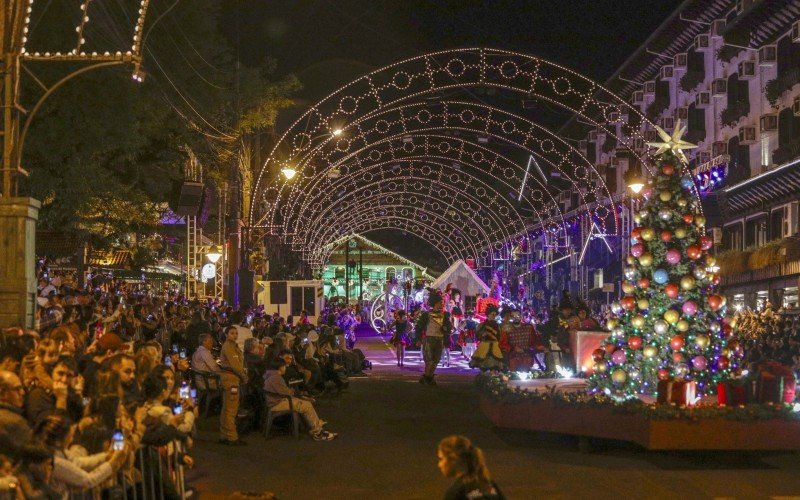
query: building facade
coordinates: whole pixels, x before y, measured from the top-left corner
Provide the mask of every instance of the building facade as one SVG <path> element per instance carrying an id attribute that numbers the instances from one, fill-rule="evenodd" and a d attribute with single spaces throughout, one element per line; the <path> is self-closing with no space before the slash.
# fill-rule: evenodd
<path id="1" fill-rule="evenodd" d="M 683 3 L 604 85 L 636 107 L 652 122 L 671 132 L 679 120 L 688 126 L 687 139 L 699 146 L 688 154 L 717 251 L 723 289 L 734 305 L 757 307 L 769 300 L 777 306 L 797 307 L 800 276 L 800 255 L 798 235 L 798 202 L 800 198 L 800 0 L 691 0 Z M 599 129 L 586 129 L 573 122 L 564 130 L 580 138 L 579 144 L 605 177 L 608 187 L 622 200 L 626 193 L 624 177 L 633 160 Z M 646 149 L 645 141 L 656 140 L 656 131 L 643 124 L 644 141 L 634 142 L 634 149 Z"/>

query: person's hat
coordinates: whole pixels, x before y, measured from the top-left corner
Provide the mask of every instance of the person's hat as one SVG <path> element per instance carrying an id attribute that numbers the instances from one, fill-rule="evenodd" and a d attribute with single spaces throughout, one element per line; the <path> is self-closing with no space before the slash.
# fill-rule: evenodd
<path id="1" fill-rule="evenodd" d="M 485 313 L 487 316 L 492 313 L 498 313 L 499 310 L 497 306 L 493 305 L 488 305 L 485 311 Z"/>
<path id="2" fill-rule="evenodd" d="M 311 342 L 317 342 L 319 339 L 319 335 L 317 331 L 315 330 L 311 330 L 308 335 L 307 339 Z"/>
<path id="3" fill-rule="evenodd" d="M 107 333 L 101 337 L 98 341 L 98 346 L 106 350 L 111 351 L 115 351 L 124 350 L 126 346 L 122 340 L 117 334 L 113 333 Z"/>

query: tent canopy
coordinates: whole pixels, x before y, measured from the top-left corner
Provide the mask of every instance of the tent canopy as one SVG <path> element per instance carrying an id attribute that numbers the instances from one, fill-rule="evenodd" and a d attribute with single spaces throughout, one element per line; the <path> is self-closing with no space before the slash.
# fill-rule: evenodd
<path id="1" fill-rule="evenodd" d="M 476 295 L 484 293 L 489 293 L 489 288 L 463 260 L 459 260 L 455 262 L 434 281 L 432 285 L 433 288 L 444 289 L 448 283 L 452 283 L 452 287 L 459 289 L 463 295 Z"/>

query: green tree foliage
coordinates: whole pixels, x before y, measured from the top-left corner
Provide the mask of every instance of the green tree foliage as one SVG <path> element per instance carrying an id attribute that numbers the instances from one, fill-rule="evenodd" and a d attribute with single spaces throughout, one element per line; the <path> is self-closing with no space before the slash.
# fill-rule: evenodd
<path id="1" fill-rule="evenodd" d="M 193 0 L 189 2 L 152 2 L 144 30 L 143 68 L 147 76 L 142 84 L 131 79 L 131 65 L 103 68 L 80 75 L 53 93 L 33 120 L 25 145 L 23 166 L 32 173 L 22 190 L 43 201 L 39 227 L 70 232 L 100 248 L 120 243 L 124 234 L 152 232 L 173 190 L 173 183 L 182 179 L 187 147 L 199 156 L 207 179 L 223 179 L 235 162 L 236 149 L 243 136 L 273 125 L 280 109 L 291 104 L 290 95 L 300 86 L 292 76 L 277 82 L 272 79 L 275 63 L 265 60 L 259 67 L 242 67 L 237 71 L 234 47 L 220 34 L 219 17 L 221 0 Z M 68 2 L 42 2 L 32 14 L 31 43 L 60 48 L 74 46 L 75 4 Z M 133 21 L 99 8 L 88 13 L 93 30 L 86 33 L 87 43 L 103 50 L 104 43 L 126 38 L 119 34 L 132 31 Z M 43 81 L 50 84 L 85 64 L 28 62 L 31 70 Z M 38 85 L 30 78 L 23 83 L 23 103 L 32 103 L 43 94 Z"/>
<path id="2" fill-rule="evenodd" d="M 717 293 L 718 276 L 707 268 L 715 265 L 715 259 L 707 253 L 712 245 L 711 239 L 703 233 L 705 221 L 701 214 L 691 178 L 680 174 L 680 163 L 670 152 L 661 157 L 655 177 L 646 192 L 646 201 L 636 218 L 639 225 L 631 233 L 631 253 L 628 257 L 622 289 L 624 296 L 611 307 L 614 314 L 607 325 L 612 332 L 604 347 L 594 352 L 595 362 L 589 384 L 590 390 L 618 397 L 630 397 L 639 394 L 655 394 L 659 380 L 675 380 L 696 381 L 698 394 L 714 394 L 717 385 L 738 369 L 741 352 L 737 340 L 733 339 L 731 324 L 725 317 L 725 298 Z"/>

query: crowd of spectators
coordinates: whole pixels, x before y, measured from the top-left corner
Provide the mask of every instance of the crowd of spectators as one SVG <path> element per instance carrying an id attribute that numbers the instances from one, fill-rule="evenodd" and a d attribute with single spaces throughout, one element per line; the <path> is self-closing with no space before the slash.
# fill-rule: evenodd
<path id="1" fill-rule="evenodd" d="M 744 349 L 744 363 L 747 368 L 752 368 L 757 364 L 767 360 L 776 361 L 786 366 L 792 367 L 796 374 L 800 374 L 800 316 L 796 310 L 790 311 L 782 309 L 774 310 L 772 304 L 767 302 L 764 308 L 759 311 L 743 308 L 735 313 L 736 326 L 739 338 L 734 344 L 732 348 L 737 349 Z"/>
<path id="2" fill-rule="evenodd" d="M 314 398 L 326 391 L 338 393 L 348 387 L 348 377 L 361 375 L 368 364 L 360 350 L 354 349 L 340 323 L 348 314 L 326 314 L 318 329 L 304 312 L 296 319 L 265 315 L 258 309 L 241 311 L 216 301 L 189 301 L 176 292 L 155 293 L 142 285 L 104 277 L 81 287 L 67 275 L 51 274 L 41 267 L 37 300 L 36 329 L 8 328 L 0 334 L 0 488 L 19 498 L 66 498 L 75 493 L 108 496 L 137 493 L 144 499 L 150 489 L 162 498 L 187 498 L 194 492 L 184 484 L 182 471 L 195 465 L 191 453 L 198 418 L 216 409 L 215 400 L 220 401 L 220 442 L 230 445 L 244 445 L 237 433 L 260 425 L 267 409 L 280 411 L 290 404 L 303 416 L 313 438 L 322 442 L 335 438 L 313 409 Z"/>

